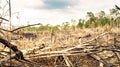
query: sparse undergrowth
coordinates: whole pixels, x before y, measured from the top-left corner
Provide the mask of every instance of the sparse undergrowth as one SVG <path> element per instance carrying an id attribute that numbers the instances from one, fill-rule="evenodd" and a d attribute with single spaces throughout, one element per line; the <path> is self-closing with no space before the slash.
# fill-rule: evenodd
<path id="1" fill-rule="evenodd" d="M 35 63 L 37 64 L 34 64 L 25 63 L 14 60 L 11 61 L 12 66 L 19 67 L 28 67 L 32 66 L 39 67 L 68 67 L 71 62 L 73 66 L 74 67 L 96 67 L 100 66 L 100 60 L 96 60 L 96 58 L 92 56 L 95 56 L 90 54 L 84 55 L 82 56 L 78 54 L 76 55 L 67 55 L 67 58 L 70 60 L 68 61 L 67 62 L 65 57 L 60 55 L 54 56 L 48 55 L 44 55 L 44 57 L 40 56 L 39 55 L 39 54 L 48 52 L 57 51 L 61 51 L 67 49 L 72 48 L 79 45 L 82 47 L 81 44 L 82 42 L 82 44 L 88 41 L 89 41 L 89 45 L 99 46 L 110 46 L 115 45 L 119 46 L 120 44 L 120 32 L 118 28 L 111 28 L 113 29 L 105 28 L 90 28 L 88 29 L 80 29 L 74 30 L 56 31 L 51 31 L 33 32 L 28 32 L 34 35 L 32 36 L 30 35 L 24 36 L 20 39 L 16 40 L 12 40 L 11 43 L 17 46 L 18 46 L 19 49 L 25 51 L 23 50 L 32 49 L 34 47 L 39 47 L 39 49 L 34 48 L 33 50 L 29 50 L 23 55 L 31 61 Z M 113 51 L 108 50 L 104 50 L 99 53 L 94 53 L 96 54 L 101 57 L 102 57 L 102 59 L 106 60 L 107 63 L 111 64 L 115 64 L 119 59 Z M 96 39 L 92 41 L 90 41 L 90 40 L 100 35 L 101 35 L 101 36 Z M 4 64 L 7 66 L 9 66 L 10 61 L 8 61 Z M 106 32 L 110 32 L 106 35 L 102 35 L 101 34 L 104 33 Z M 112 67 L 120 66 L 117 64 Z M 103 63 L 103 66 L 106 67 L 105 65 L 108 65 Z M 115 44 L 115 37 L 117 41 Z M 102 50 L 102 48 L 97 48 L 100 50 Z M 79 38 L 82 38 L 80 42 L 79 39 Z M 3 49 L 6 50 L 7 50 L 7 48 Z M 38 64 L 36 63 L 40 64 L 41 65 L 36 65 Z M 77 50 L 81 50 L 83 49 L 79 49 Z M 29 33 L 27 32 L 25 32 L 25 33 Z M 3 48 L 3 46 L 0 47 Z M 89 50 L 88 47 L 87 49 Z M 68 64 L 66 63 L 69 62 Z M 91 48 L 90 46 L 89 48 Z"/>

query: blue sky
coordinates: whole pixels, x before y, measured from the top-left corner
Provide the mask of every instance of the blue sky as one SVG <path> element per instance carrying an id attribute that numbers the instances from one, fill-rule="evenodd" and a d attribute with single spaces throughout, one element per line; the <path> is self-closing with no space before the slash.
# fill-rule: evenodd
<path id="1" fill-rule="evenodd" d="M 96 13 L 100 12 L 102 10 L 106 12 L 107 13 L 109 13 L 109 9 L 114 8 L 114 6 L 115 4 L 119 6 L 120 6 L 120 0 L 11 0 L 12 4 L 12 13 L 17 12 L 19 12 L 20 21 L 19 23 L 17 19 L 15 19 L 16 14 L 12 16 L 13 19 L 12 20 L 13 24 L 23 25 L 28 23 L 29 21 L 29 24 L 40 23 L 45 24 L 49 24 L 53 25 L 62 24 L 62 22 L 67 22 L 65 21 L 71 22 L 71 19 L 73 19 L 77 20 L 81 18 L 85 18 L 86 16 L 86 12 L 92 11 L 90 12 Z"/>
<path id="2" fill-rule="evenodd" d="M 64 0 L 51 0 L 53 1 L 49 0 L 44 0 L 43 2 L 47 5 L 43 6 L 43 9 L 61 9 L 65 8 L 70 5 L 72 4 Z"/>

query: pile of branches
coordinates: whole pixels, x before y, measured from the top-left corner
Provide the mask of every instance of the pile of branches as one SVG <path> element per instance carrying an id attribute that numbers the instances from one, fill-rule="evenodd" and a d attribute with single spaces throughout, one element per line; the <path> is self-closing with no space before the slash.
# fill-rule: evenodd
<path id="1" fill-rule="evenodd" d="M 100 35 L 88 41 L 78 45 L 79 46 L 69 47 L 71 48 L 62 47 L 60 48 L 65 48 L 67 49 L 63 49 L 59 51 L 43 51 L 47 49 L 53 48 L 51 47 L 48 48 L 48 47 L 40 49 L 37 50 L 42 52 L 38 53 L 36 53 L 32 54 L 32 53 L 35 49 L 30 51 L 31 53 L 26 54 L 29 55 L 29 58 L 38 57 L 42 58 L 49 57 L 54 57 L 58 56 L 57 57 L 61 56 L 63 57 L 65 62 L 66 62 L 67 67 L 74 67 L 74 64 L 69 60 L 68 56 L 79 56 L 77 55 L 82 56 L 88 56 L 92 57 L 98 61 L 99 61 L 99 63 L 100 67 L 104 67 L 103 66 L 107 67 L 120 66 L 120 46 L 115 43 L 119 42 L 118 43 L 120 42 L 116 40 L 116 36 L 114 39 L 114 44 L 108 45 L 99 45 L 89 43 L 91 42 L 98 39 L 103 36 L 110 34 L 114 34 L 110 32 L 107 32 L 103 33 Z M 111 57 L 116 56 L 117 58 L 116 62 L 112 63 L 109 63 L 106 59 L 105 57 L 109 57 L 113 58 Z M 100 56 L 104 54 L 104 52 L 106 53 L 110 53 L 106 56 L 102 56 L 104 57 Z"/>
<path id="2" fill-rule="evenodd" d="M 69 48 L 63 47 L 58 47 L 61 48 L 65 48 L 67 49 L 63 49 L 59 51 L 44 51 L 50 49 L 53 47 L 35 47 L 25 50 L 20 50 L 17 48 L 18 47 L 12 44 L 8 41 L 2 38 L 0 38 L 0 42 L 5 46 L 12 50 L 10 54 L 10 52 L 1 51 L 0 54 L 1 55 L 7 57 L 5 58 L 0 61 L 0 65 L 4 67 L 5 65 L 6 67 L 5 62 L 7 62 L 13 60 L 30 65 L 41 67 L 41 64 L 40 64 L 36 62 L 30 61 L 31 58 L 35 58 L 37 57 L 41 58 L 52 57 L 62 57 L 66 64 L 65 66 L 68 67 L 74 67 L 74 64 L 71 62 L 69 57 L 67 56 L 77 56 L 75 55 L 84 56 L 89 56 L 93 58 L 98 61 L 99 61 L 99 66 L 102 67 L 105 65 L 107 67 L 112 67 L 118 65 L 116 66 L 120 66 L 120 46 L 116 45 L 116 42 L 120 42 L 115 39 L 117 38 L 114 38 L 114 44 L 110 45 L 106 45 L 106 46 L 91 44 L 90 42 L 95 40 L 103 36 L 112 33 L 110 32 L 107 32 L 103 33 L 94 38 L 93 38 L 90 40 L 86 42 L 82 43 L 77 46 L 74 46 Z M 117 58 L 117 62 L 113 63 L 109 63 L 107 60 L 100 56 L 104 51 L 111 51 Z M 110 56 L 108 55 L 110 57 L 114 56 L 110 54 Z M 39 53 L 36 53 L 37 52 Z"/>

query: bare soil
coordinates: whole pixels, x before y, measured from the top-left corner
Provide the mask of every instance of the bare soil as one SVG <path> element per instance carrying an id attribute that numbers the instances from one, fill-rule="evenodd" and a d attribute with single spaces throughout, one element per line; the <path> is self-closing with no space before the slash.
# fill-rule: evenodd
<path id="1" fill-rule="evenodd" d="M 25 35 L 20 35 L 22 38 L 18 39 L 20 38 L 11 41 L 11 43 L 15 45 L 21 50 L 26 50 L 35 47 L 43 47 L 42 49 L 49 47 L 53 47 L 52 48 L 43 50 L 43 51 L 41 49 L 37 50 L 35 50 L 32 52 L 28 52 L 28 53 L 24 55 L 29 60 L 33 62 L 33 64 L 22 61 L 21 62 L 16 60 L 8 61 L 3 64 L 7 67 L 11 66 L 10 65 L 10 61 L 12 67 L 68 67 L 63 57 L 64 56 L 52 56 L 40 57 L 40 56 L 28 58 L 31 55 L 35 55 L 37 52 L 37 54 L 44 51 L 44 52 L 57 51 L 61 51 L 61 50 L 77 46 L 78 45 L 80 45 L 79 38 L 82 37 L 82 43 L 86 42 L 96 37 L 105 32 L 108 32 L 103 28 L 94 28 L 90 29 L 82 29 L 72 30 L 62 31 L 58 31 L 50 32 L 52 31 L 35 32 L 29 32 L 29 34 L 27 35 L 28 32 L 24 32 Z M 119 46 L 120 44 L 120 31 L 116 29 L 119 29 L 117 28 L 113 28 L 107 31 L 110 31 L 110 34 L 103 36 L 97 39 L 90 42 L 91 45 L 99 45 L 106 46 L 115 44 L 115 45 Z M 67 56 L 73 65 L 75 67 L 98 67 L 100 66 L 100 62 L 94 58 L 90 55 L 89 54 L 87 55 L 82 56 L 80 55 L 71 55 Z M 113 64 L 119 61 L 117 57 L 114 52 L 106 51 L 104 51 L 100 53 L 96 53 L 103 59 L 105 59 L 108 63 Z M 19 35 L 16 36 L 17 35 L 12 35 L 13 37 L 13 39 L 19 37 Z M 114 39 L 116 36 L 117 43 L 114 43 Z M 112 67 L 119 67 L 119 65 L 115 65 Z M 3 50 L 3 46 L 2 45 L 0 49 Z M 103 67 L 107 67 L 105 63 L 103 66 Z M 4 50 L 8 50 L 6 47 Z"/>

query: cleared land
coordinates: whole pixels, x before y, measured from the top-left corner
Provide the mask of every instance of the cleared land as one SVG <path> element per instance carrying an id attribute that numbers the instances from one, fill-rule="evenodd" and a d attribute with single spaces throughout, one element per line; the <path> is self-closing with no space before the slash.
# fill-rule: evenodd
<path id="1" fill-rule="evenodd" d="M 97 66 L 104 67 L 111 67 L 109 66 L 115 67 L 119 67 L 120 57 L 119 53 L 120 53 L 119 47 L 120 45 L 120 32 L 119 28 L 90 28 L 88 29 L 83 29 L 69 30 L 55 31 L 51 31 L 33 32 L 24 32 L 23 34 L 19 35 L 11 35 L 13 40 L 11 40 L 11 43 L 17 46 L 23 53 L 25 58 L 31 62 L 24 61 L 22 60 L 18 61 L 13 59 L 10 61 L 11 60 L 4 61 L 6 60 L 0 62 L 5 64 L 2 65 L 9 66 L 11 61 L 12 67 L 13 66 L 18 67 L 28 67 L 32 66 L 37 67 L 99 67 Z M 3 59 L 4 59 L 9 55 L 6 53 L 1 52 L 3 51 L 9 51 L 8 48 L 3 49 L 3 45 L 1 43 L 1 49 L 0 47 L 1 53 L 0 58 Z M 4 55 L 6 56 L 3 56 Z"/>

